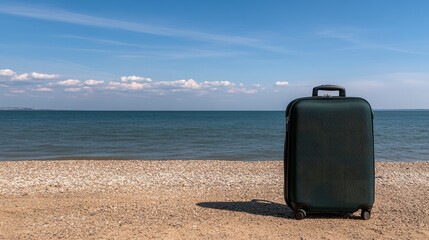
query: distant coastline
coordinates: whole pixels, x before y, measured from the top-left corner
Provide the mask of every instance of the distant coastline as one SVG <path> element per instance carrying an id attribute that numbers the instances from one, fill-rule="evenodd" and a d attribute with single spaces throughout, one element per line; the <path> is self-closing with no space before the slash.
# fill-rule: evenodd
<path id="1" fill-rule="evenodd" d="M 53 111 L 49 109 L 37 109 L 25 107 L 0 107 L 0 111 Z"/>
<path id="2" fill-rule="evenodd" d="M 32 111 L 36 109 L 31 108 L 21 107 L 0 107 L 0 111 Z"/>

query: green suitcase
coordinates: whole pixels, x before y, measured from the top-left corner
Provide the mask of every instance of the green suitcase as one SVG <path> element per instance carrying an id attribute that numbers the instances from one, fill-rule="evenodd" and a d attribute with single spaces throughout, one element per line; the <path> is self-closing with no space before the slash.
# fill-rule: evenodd
<path id="1" fill-rule="evenodd" d="M 289 104 L 286 110 L 286 137 L 284 153 L 285 179 L 284 192 L 287 205 L 295 211 L 295 219 L 304 219 L 308 212 L 343 212 L 352 213 L 360 209 L 362 219 L 369 219 L 374 200 L 375 183 L 374 170 L 373 112 L 369 103 L 365 99 L 354 97 L 346 97 L 344 88 L 334 85 L 321 85 L 313 89 L 313 96 L 296 99 Z M 339 96 L 318 96 L 319 90 L 330 91 L 339 91 Z"/>

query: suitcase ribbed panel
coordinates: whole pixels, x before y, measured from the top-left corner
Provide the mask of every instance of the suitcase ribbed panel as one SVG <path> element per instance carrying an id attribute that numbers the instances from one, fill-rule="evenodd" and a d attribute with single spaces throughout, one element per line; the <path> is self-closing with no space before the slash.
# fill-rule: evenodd
<path id="1" fill-rule="evenodd" d="M 296 102 L 291 109 L 289 119 L 289 144 L 287 180 L 287 198 L 293 205 L 312 211 L 354 211 L 360 208 L 371 208 L 374 201 L 374 152 L 372 110 L 368 103 L 364 100 L 359 98 L 327 98 L 318 97 L 314 98 L 305 98 Z"/>

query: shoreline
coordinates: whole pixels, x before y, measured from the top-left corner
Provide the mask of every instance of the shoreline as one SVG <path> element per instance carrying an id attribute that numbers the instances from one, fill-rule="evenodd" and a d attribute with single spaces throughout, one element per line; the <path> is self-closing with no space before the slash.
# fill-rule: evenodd
<path id="1" fill-rule="evenodd" d="M 283 195 L 283 160 L 261 161 L 219 160 L 113 160 L 13 160 L 0 162 L 0 239 L 44 239 L 49 238 L 86 239 L 113 238 L 118 239 L 141 238 L 204 239 L 318 239 L 322 238 L 331 239 L 395 239 L 400 238 L 429 239 L 429 162 L 376 162 L 376 199 L 371 220 L 358 220 L 359 211 L 351 217 L 339 215 L 313 215 L 301 221 L 294 220 L 292 211 L 286 206 Z"/>

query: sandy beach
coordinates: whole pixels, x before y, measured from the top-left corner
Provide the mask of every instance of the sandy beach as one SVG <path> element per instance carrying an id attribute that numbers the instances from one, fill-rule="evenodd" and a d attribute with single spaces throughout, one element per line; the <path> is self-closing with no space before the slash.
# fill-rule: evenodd
<path id="1" fill-rule="evenodd" d="M 429 162 L 377 162 L 376 167 L 376 199 L 371 220 L 359 220 L 359 211 L 352 216 L 337 215 L 311 215 L 301 221 L 293 220 L 293 213 L 285 204 L 283 196 L 283 161 L 250 162 L 228 161 L 111 161 L 69 160 L 65 161 L 10 161 L 0 162 L 0 239 L 206 239 L 429 239 Z"/>

